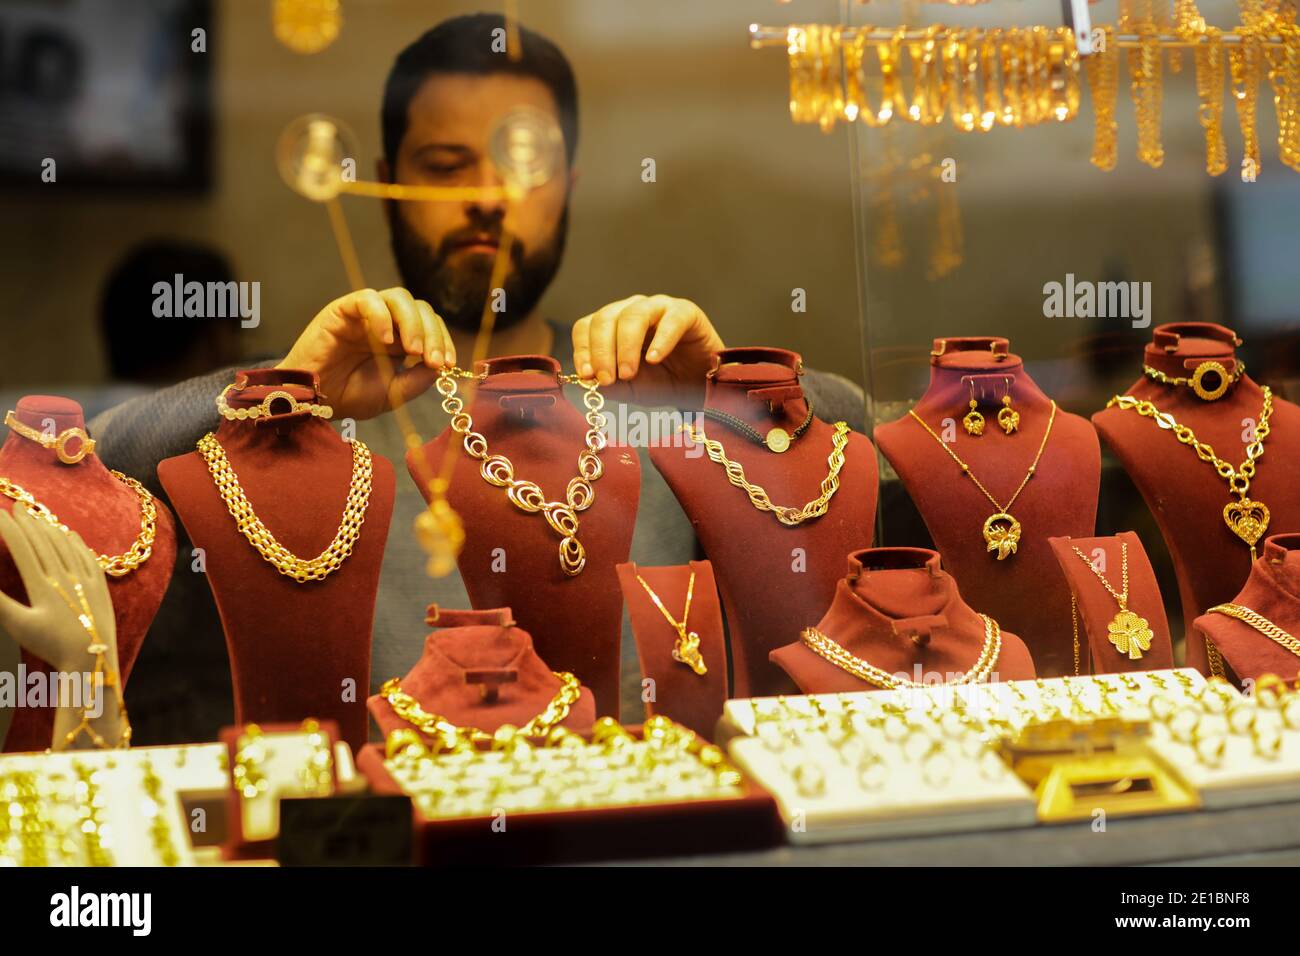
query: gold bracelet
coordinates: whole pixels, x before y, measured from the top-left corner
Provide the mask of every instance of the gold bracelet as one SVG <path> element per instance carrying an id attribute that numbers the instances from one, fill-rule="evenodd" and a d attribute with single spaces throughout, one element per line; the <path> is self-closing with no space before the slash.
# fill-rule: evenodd
<path id="1" fill-rule="evenodd" d="M 1196 87 L 1200 105 L 1200 121 L 1205 131 L 1207 173 L 1212 176 L 1220 175 L 1228 169 L 1227 150 L 1222 125 L 1224 106 L 1225 54 L 1221 30 L 1215 27 L 1207 27 L 1197 43 L 1194 54 Z"/>
<path id="2" fill-rule="evenodd" d="M 5 416 L 4 424 L 18 435 L 38 444 L 45 449 L 55 450 L 58 460 L 65 464 L 76 464 L 95 451 L 96 441 L 90 438 L 85 430 L 79 427 L 68 428 L 53 437 L 48 436 L 41 431 L 27 425 L 19 420 L 14 410 L 9 410 Z M 75 451 L 68 451 L 68 444 L 74 441 L 79 442 Z"/>
<path id="3" fill-rule="evenodd" d="M 235 388 L 233 384 L 225 387 L 215 400 L 217 410 L 226 420 L 235 421 L 254 420 L 271 417 L 276 414 L 308 413 L 313 416 L 328 419 L 333 417 L 332 406 L 296 400 L 289 392 L 282 390 L 275 390 L 268 394 L 259 405 L 235 409 L 228 405 L 226 397 L 228 392 Z M 289 403 L 288 411 L 277 413 L 273 411 L 273 404 L 276 400 Z"/>
<path id="4" fill-rule="evenodd" d="M 1128 59 L 1131 77 L 1131 88 L 1135 106 L 1138 137 L 1138 160 L 1154 169 L 1162 166 L 1164 157 L 1161 135 L 1161 114 L 1163 90 L 1163 52 L 1159 39 L 1159 32 L 1153 22 L 1146 21 L 1135 27 L 1140 41 L 1137 51 L 1131 51 Z"/>
<path id="5" fill-rule="evenodd" d="M 1093 106 L 1095 127 L 1090 163 L 1104 171 L 1112 171 L 1117 164 L 1118 148 L 1118 126 L 1116 118 L 1118 84 L 1119 51 L 1114 45 L 1113 27 L 1107 26 L 1104 30 L 1104 46 L 1086 59 L 1086 71 Z"/>
<path id="6" fill-rule="evenodd" d="M 1245 364 L 1237 359 L 1234 371 L 1230 374 L 1222 363 L 1215 361 L 1206 361 L 1199 364 L 1191 376 L 1183 377 L 1171 376 L 1151 366 L 1144 365 L 1144 375 L 1161 384 L 1190 387 L 1203 401 L 1214 401 L 1222 397 L 1232 385 L 1241 379 L 1245 371 Z M 1207 387 L 1205 382 L 1207 376 L 1217 377 L 1217 383 Z"/>

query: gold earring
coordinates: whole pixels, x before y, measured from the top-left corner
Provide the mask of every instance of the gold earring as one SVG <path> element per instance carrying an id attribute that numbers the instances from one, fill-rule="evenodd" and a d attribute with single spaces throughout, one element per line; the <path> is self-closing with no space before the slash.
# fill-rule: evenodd
<path id="1" fill-rule="evenodd" d="M 1004 396 L 1002 403 L 1003 407 L 998 411 L 997 420 L 999 425 L 1007 435 L 1011 435 L 1018 430 L 1020 423 L 1020 414 L 1012 408 L 1008 385 L 1008 391 Z"/>
<path id="2" fill-rule="evenodd" d="M 967 433 L 973 436 L 978 436 L 982 435 L 985 425 L 985 420 L 983 416 L 977 409 L 977 402 L 973 397 L 968 404 L 970 409 L 963 419 L 963 424 Z"/>

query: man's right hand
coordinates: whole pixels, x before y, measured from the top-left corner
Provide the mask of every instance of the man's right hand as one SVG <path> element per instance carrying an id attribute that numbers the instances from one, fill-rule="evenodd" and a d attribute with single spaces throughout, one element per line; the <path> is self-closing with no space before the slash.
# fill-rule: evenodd
<path id="1" fill-rule="evenodd" d="M 310 322 L 279 367 L 313 371 L 319 376 L 321 393 L 333 408 L 337 418 L 371 419 L 424 393 L 435 381 L 440 368 L 456 364 L 455 346 L 444 323 L 427 301 L 417 300 L 403 287 L 379 291 L 368 289 L 353 292 L 331 302 Z M 386 354 L 396 374 L 390 381 L 374 350 Z"/>

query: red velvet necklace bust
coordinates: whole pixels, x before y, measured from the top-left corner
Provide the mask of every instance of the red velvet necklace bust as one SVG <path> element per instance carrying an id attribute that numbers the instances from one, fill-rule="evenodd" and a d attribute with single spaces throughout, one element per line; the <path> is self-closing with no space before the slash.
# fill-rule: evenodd
<path id="1" fill-rule="evenodd" d="M 1266 539 L 1242 589 L 1229 602 L 1256 613 L 1292 636 L 1300 640 L 1300 532 L 1273 535 Z M 1217 612 L 1202 615 L 1193 622 L 1193 644 L 1203 647 L 1206 639 L 1212 642 L 1228 666 L 1229 675 L 1240 682 L 1271 674 L 1292 681 L 1300 667 L 1300 657 L 1244 621 Z"/>
<path id="2" fill-rule="evenodd" d="M 1172 433 L 1133 411 L 1111 406 L 1093 415 L 1094 426 L 1133 480 L 1156 519 L 1174 562 L 1185 621 L 1190 622 L 1209 607 L 1232 599 L 1251 571 L 1251 550 L 1224 522 L 1224 506 L 1238 500 L 1210 463 L 1200 461 L 1192 447 L 1181 444 Z M 1204 401 L 1189 386 L 1165 384 L 1143 375 L 1128 389 L 1127 394 L 1150 402 L 1192 431 L 1235 469 L 1246 459 L 1246 448 L 1265 401 L 1261 387 L 1244 374 L 1218 400 Z M 1300 530 L 1300 408 L 1274 395 L 1270 431 L 1248 497 L 1265 504 L 1271 512 L 1270 532 Z M 1189 378 L 1205 362 L 1217 362 L 1233 377 L 1240 371 L 1235 348 L 1239 341 L 1230 329 L 1207 323 L 1175 323 L 1157 327 L 1144 353 L 1144 363 L 1167 376 Z M 1204 670 L 1208 667 L 1203 641 L 1188 640 L 1187 664 Z"/>
<path id="3" fill-rule="evenodd" d="M 520 626 L 531 634 L 539 653 L 555 670 L 572 672 L 594 691 L 598 714 L 618 715 L 622 603 L 615 566 L 629 557 L 640 492 L 640 463 L 634 451 L 610 443 L 600 454 L 603 475 L 590 483 L 595 495 L 591 506 L 578 514 L 578 538 L 586 553 L 586 565 L 577 575 L 568 576 L 559 563 L 559 537 L 540 513 L 526 513 L 507 500 L 507 489 L 489 484 L 480 474 L 480 462 L 464 452 L 458 434 L 448 429 L 407 458 L 408 470 L 427 500 L 431 493 L 422 476 L 439 474 L 444 453 L 456 456 L 446 497 L 465 525 L 465 542 L 457 562 L 471 602 L 477 608 L 512 607 Z M 466 405 L 475 430 L 487 438 L 488 454 L 504 456 L 512 463 L 516 479 L 534 481 L 548 500 L 563 500 L 566 486 L 578 473 L 578 455 L 584 448 L 589 423 L 561 391 L 559 362 L 547 355 L 492 358 L 477 367 L 487 373 Z"/>
<path id="4" fill-rule="evenodd" d="M 196 452 L 160 462 L 158 474 L 195 547 L 203 551 L 207 579 L 221 616 L 231 663 L 237 723 L 296 722 L 308 717 L 337 721 L 342 736 L 355 750 L 367 741 L 365 694 L 369 687 L 370 642 L 380 568 L 392 510 L 395 485 L 392 464 L 372 454 L 372 488 L 361 531 L 348 558 L 323 580 L 298 583 L 268 563 L 242 534 L 216 487 L 204 458 Z M 283 546 L 299 557 L 318 556 L 338 533 L 353 472 L 353 450 L 327 422 L 306 411 L 283 413 L 284 403 L 272 403 L 269 417 L 221 423 L 216 436 L 257 516 Z M 234 410 L 258 406 L 275 391 L 285 391 L 296 401 L 321 403 L 313 373 L 283 369 L 240 371 L 226 401 Z"/>
<path id="5" fill-rule="evenodd" d="M 138 493 L 115 478 L 94 454 L 87 454 L 74 464 L 63 464 L 56 451 L 11 431 L 0 451 L 0 474 L 32 494 L 99 554 L 124 554 L 141 533 L 141 505 Z M 127 575 L 107 578 L 114 607 L 121 678 L 126 681 L 172 576 L 176 553 L 175 525 L 171 513 L 161 502 L 156 502 L 156 529 L 150 557 Z M 25 396 L 14 411 L 20 423 L 45 434 L 86 428 L 81 407 L 69 399 L 47 396 Z M 50 745 L 55 709 L 18 708 L 3 747 L 11 751 L 44 750 Z M 0 590 L 20 600 L 26 599 L 17 571 L 6 549 L 0 543 Z M 21 658 L 28 672 L 50 671 L 43 662 L 24 651 Z M 0 506 L 11 511 L 14 501 L 0 494 Z M 72 458 L 79 449 L 75 439 L 64 448 Z"/>
<path id="6" fill-rule="evenodd" d="M 848 575 L 837 583 L 833 600 L 816 628 L 851 654 L 889 673 L 914 681 L 949 682 L 974 668 L 987 639 L 984 619 L 963 601 L 953 577 L 942 570 L 938 552 L 917 548 L 876 548 L 856 552 L 848 556 Z M 800 640 L 772 651 L 771 660 L 785 671 L 803 693 L 835 693 L 879 689 L 824 659 Z M 1000 654 L 989 676 L 989 682 L 1035 678 L 1035 670 L 1028 650 L 1018 636 L 1002 629 Z"/>
<path id="7" fill-rule="evenodd" d="M 1038 673 L 1046 677 L 1074 672 L 1069 588 L 1059 572 L 1048 538 L 1054 536 L 1088 537 L 1094 533 L 1100 482 L 1100 448 L 1088 421 L 1057 408 L 1045 445 L 1042 441 L 1052 413 L 1052 402 L 1026 373 L 1021 358 L 1008 352 L 1008 339 L 994 337 L 937 339 L 931 356 L 931 384 L 913 410 L 969 467 L 971 472 L 1004 507 L 1043 448 L 1031 479 L 1011 507 L 995 508 L 934 437 L 909 415 L 875 428 L 875 440 L 914 501 L 946 566 L 959 581 L 968 600 L 1008 628 L 1025 636 Z M 1022 525 L 1017 551 L 1000 561 L 989 549 L 981 529 L 987 517 L 1000 510 L 1010 512 Z M 971 436 L 961 425 L 973 394 L 987 423 L 982 436 Z M 1017 431 L 1006 435 L 995 420 L 1005 394 L 1020 417 Z"/>
<path id="8" fill-rule="evenodd" d="M 877 468 L 874 448 L 865 436 L 849 433 L 838 488 L 825 514 L 792 527 L 781 524 L 772 513 L 757 510 L 742 489 L 730 485 L 723 467 L 710 460 L 698 444 L 652 446 L 649 455 L 689 517 L 717 578 L 727 619 L 733 670 L 732 695 L 741 697 L 779 692 L 787 683 L 767 659 L 772 650 L 796 635 L 831 601 L 844 553 L 871 544 L 877 497 Z M 776 426 L 792 435 L 808 418 L 809 406 L 798 383 L 803 363 L 797 354 L 780 348 L 732 348 L 718 353 L 706 384 L 705 407 L 743 420 L 763 436 Z M 748 481 L 765 489 L 773 503 L 797 508 L 820 495 L 834 441 L 834 426 L 815 417 L 784 453 L 774 453 L 722 423 L 706 418 L 702 428 L 708 438 L 723 443 L 727 457 L 743 466 Z"/>
<path id="9" fill-rule="evenodd" d="M 441 610 L 431 605 L 427 623 L 438 629 L 426 637 L 423 657 L 400 681 L 401 690 L 416 699 L 424 710 L 441 716 L 460 727 L 473 727 L 490 734 L 505 723 L 520 728 L 543 712 L 561 689 L 561 681 L 535 650 L 530 635 L 516 626 L 510 608 L 476 611 Z M 591 691 L 585 687 L 560 725 L 579 732 L 586 732 L 595 721 L 595 703 Z M 383 695 L 371 696 L 367 706 L 385 738 L 396 729 L 409 729 L 411 725 L 397 715 Z"/>

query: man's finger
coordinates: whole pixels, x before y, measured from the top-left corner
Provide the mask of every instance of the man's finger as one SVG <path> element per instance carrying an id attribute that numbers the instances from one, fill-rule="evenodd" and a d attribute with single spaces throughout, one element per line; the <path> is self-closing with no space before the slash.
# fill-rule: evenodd
<path id="1" fill-rule="evenodd" d="M 705 320 L 701 311 L 691 303 L 684 300 L 675 300 L 662 314 L 655 329 L 655 334 L 646 353 L 646 361 L 650 364 L 657 364 L 663 361 L 677 346 L 682 339 L 700 322 Z"/>
<path id="2" fill-rule="evenodd" d="M 574 324 L 572 332 L 574 364 L 575 370 L 582 378 L 590 379 L 596 377 L 597 370 L 592 360 L 592 348 L 591 333 L 593 324 L 598 317 L 607 314 L 617 314 L 624 306 L 644 296 L 632 296 L 606 305 L 597 311 L 582 317 Z"/>
<path id="3" fill-rule="evenodd" d="M 667 303 L 656 298 L 650 298 L 628 305 L 618 317 L 616 332 L 616 356 L 618 378 L 626 381 L 635 377 L 639 369 L 647 332 L 661 319 Z"/>
<path id="4" fill-rule="evenodd" d="M 456 354 L 454 344 L 444 322 L 429 303 L 423 300 L 417 300 L 416 304 L 424 323 L 426 339 L 426 364 L 433 368 L 456 365 Z"/>
<path id="5" fill-rule="evenodd" d="M 414 298 L 408 290 L 399 287 L 387 289 L 380 293 L 398 329 L 405 354 L 412 355 L 423 360 L 425 351 L 425 331 L 423 318 Z"/>
<path id="6" fill-rule="evenodd" d="M 402 354 L 404 350 L 398 343 L 392 316 L 387 304 L 378 291 L 371 289 L 367 289 L 353 294 L 346 305 L 350 313 L 344 317 L 350 320 L 350 328 L 365 338 L 372 349 L 376 342 L 390 354 Z"/>

